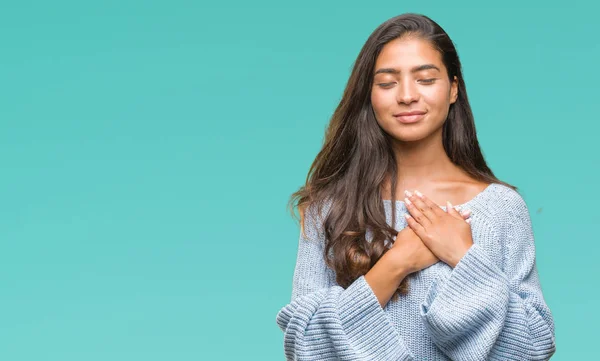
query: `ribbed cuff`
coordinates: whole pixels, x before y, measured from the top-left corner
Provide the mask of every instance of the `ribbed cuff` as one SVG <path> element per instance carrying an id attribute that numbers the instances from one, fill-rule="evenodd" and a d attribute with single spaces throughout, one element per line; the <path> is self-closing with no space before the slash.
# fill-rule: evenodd
<path id="1" fill-rule="evenodd" d="M 341 323 L 351 343 L 359 353 L 365 355 L 366 359 L 373 360 L 413 360 L 413 356 L 408 349 L 381 306 L 376 296 L 362 275 L 340 295 L 338 307 Z"/>
<path id="2" fill-rule="evenodd" d="M 473 328 L 489 328 L 490 333 L 497 331 L 492 328 L 499 323 L 501 327 L 508 309 L 510 289 L 507 277 L 478 244 L 473 244 L 456 266 L 446 280 L 437 280 L 432 284 L 426 297 L 420 308 L 420 313 L 433 338 L 440 342 L 446 342 L 458 337 L 463 333 Z"/>

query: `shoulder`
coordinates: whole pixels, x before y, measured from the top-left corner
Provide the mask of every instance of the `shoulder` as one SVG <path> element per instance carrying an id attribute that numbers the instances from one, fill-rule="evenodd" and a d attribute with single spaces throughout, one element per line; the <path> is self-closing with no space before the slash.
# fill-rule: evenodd
<path id="1" fill-rule="evenodd" d="M 516 190 L 510 187 L 500 183 L 496 183 L 494 186 L 495 201 L 496 205 L 500 211 L 509 211 L 513 212 L 526 211 L 527 209 L 527 205 L 525 200 L 523 196 Z"/>
<path id="2" fill-rule="evenodd" d="M 469 206 L 475 212 L 486 219 L 488 224 L 502 233 L 505 231 L 510 223 L 523 222 L 529 223 L 529 210 L 526 201 L 520 192 L 509 186 L 499 183 L 492 183 L 488 188 L 471 202 Z"/>
<path id="3" fill-rule="evenodd" d="M 516 227 L 521 229 L 526 228 L 531 228 L 531 219 L 528 206 L 526 201 L 519 191 L 502 184 L 494 184 L 494 203 L 496 218 L 504 232 L 506 232 Z"/>
<path id="4" fill-rule="evenodd" d="M 331 200 L 327 199 L 327 200 L 309 202 L 298 206 L 298 210 L 300 217 L 300 221 L 301 233 L 303 237 L 308 239 L 321 237 L 323 233 L 325 219 L 331 208 Z"/>

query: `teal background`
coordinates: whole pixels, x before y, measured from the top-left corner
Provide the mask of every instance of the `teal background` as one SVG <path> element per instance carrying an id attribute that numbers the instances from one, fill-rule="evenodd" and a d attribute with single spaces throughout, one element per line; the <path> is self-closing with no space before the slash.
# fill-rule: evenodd
<path id="1" fill-rule="evenodd" d="M 406 11 L 427 14 L 445 28 L 458 47 L 483 152 L 498 178 L 518 186 L 530 209 L 536 237 L 538 266 L 545 296 L 556 320 L 557 352 L 553 360 L 581 360 L 596 357 L 599 291 L 597 278 L 599 181 L 598 120 L 597 114 L 600 53 L 596 2 L 511 1 L 489 5 L 476 1 L 430 1 L 421 6 L 395 1 L 354 1 L 285 3 L 278 1 L 208 3 L 180 1 L 43 1 L 2 2 L 0 9 L 0 162 L 0 360 L 283 360 L 283 334 L 275 324 L 276 312 L 289 301 L 299 230 L 285 208 L 290 194 L 298 189 L 320 147 L 326 125 L 341 96 L 354 61 L 366 38 L 381 22 Z"/>

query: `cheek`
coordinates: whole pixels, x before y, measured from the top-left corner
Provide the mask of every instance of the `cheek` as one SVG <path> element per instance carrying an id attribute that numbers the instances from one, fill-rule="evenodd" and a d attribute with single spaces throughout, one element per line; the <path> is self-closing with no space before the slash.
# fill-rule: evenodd
<path id="1" fill-rule="evenodd" d="M 441 110 L 449 105 L 449 99 L 448 90 L 443 87 L 434 88 L 428 89 L 422 93 L 425 102 L 431 106 Z"/>
<path id="2" fill-rule="evenodd" d="M 379 114 L 383 113 L 390 105 L 389 95 L 384 93 L 379 92 L 375 90 L 373 90 L 371 94 L 371 103 L 375 112 Z"/>

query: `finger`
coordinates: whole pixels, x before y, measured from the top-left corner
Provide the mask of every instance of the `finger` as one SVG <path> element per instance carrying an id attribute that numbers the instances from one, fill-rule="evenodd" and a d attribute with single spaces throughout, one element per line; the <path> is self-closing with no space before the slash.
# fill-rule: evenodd
<path id="1" fill-rule="evenodd" d="M 404 218 L 405 217 L 407 221 L 407 225 L 422 239 L 424 239 L 425 231 L 424 227 L 418 222 L 415 218 L 408 214 L 404 214 Z"/>
<path id="2" fill-rule="evenodd" d="M 415 190 L 415 194 L 431 209 L 436 216 L 440 216 L 445 212 L 437 204 L 417 190 Z"/>
<path id="3" fill-rule="evenodd" d="M 470 210 L 459 211 L 457 207 L 455 206 L 456 207 L 452 207 L 459 213 L 459 217 L 458 215 L 457 218 L 461 218 L 465 220 L 470 218 L 469 217 L 472 215 Z"/>
<path id="4" fill-rule="evenodd" d="M 437 215 L 434 213 L 434 209 L 433 209 L 425 203 L 421 197 L 416 194 L 416 190 L 414 194 L 408 191 L 405 192 L 408 197 L 408 198 L 420 211 L 429 221 L 433 222 L 437 219 Z"/>
<path id="5" fill-rule="evenodd" d="M 404 198 L 404 200 L 406 207 L 410 214 L 416 221 L 417 222 L 424 227 L 428 226 L 431 223 L 429 219 L 421 212 L 419 208 L 414 205 L 412 201 L 408 198 Z"/>
<path id="6" fill-rule="evenodd" d="M 448 200 L 446 203 L 446 207 L 447 213 L 455 218 L 463 220 L 463 216 L 458 212 L 457 208 L 452 205 Z"/>
<path id="7" fill-rule="evenodd" d="M 459 211 L 457 206 L 452 207 L 452 202 L 451 204 L 448 200 L 446 207 L 448 209 L 448 213 L 458 219 L 460 218 L 470 224 L 471 220 L 469 217 L 471 217 L 471 210 L 468 209 L 463 211 Z"/>

